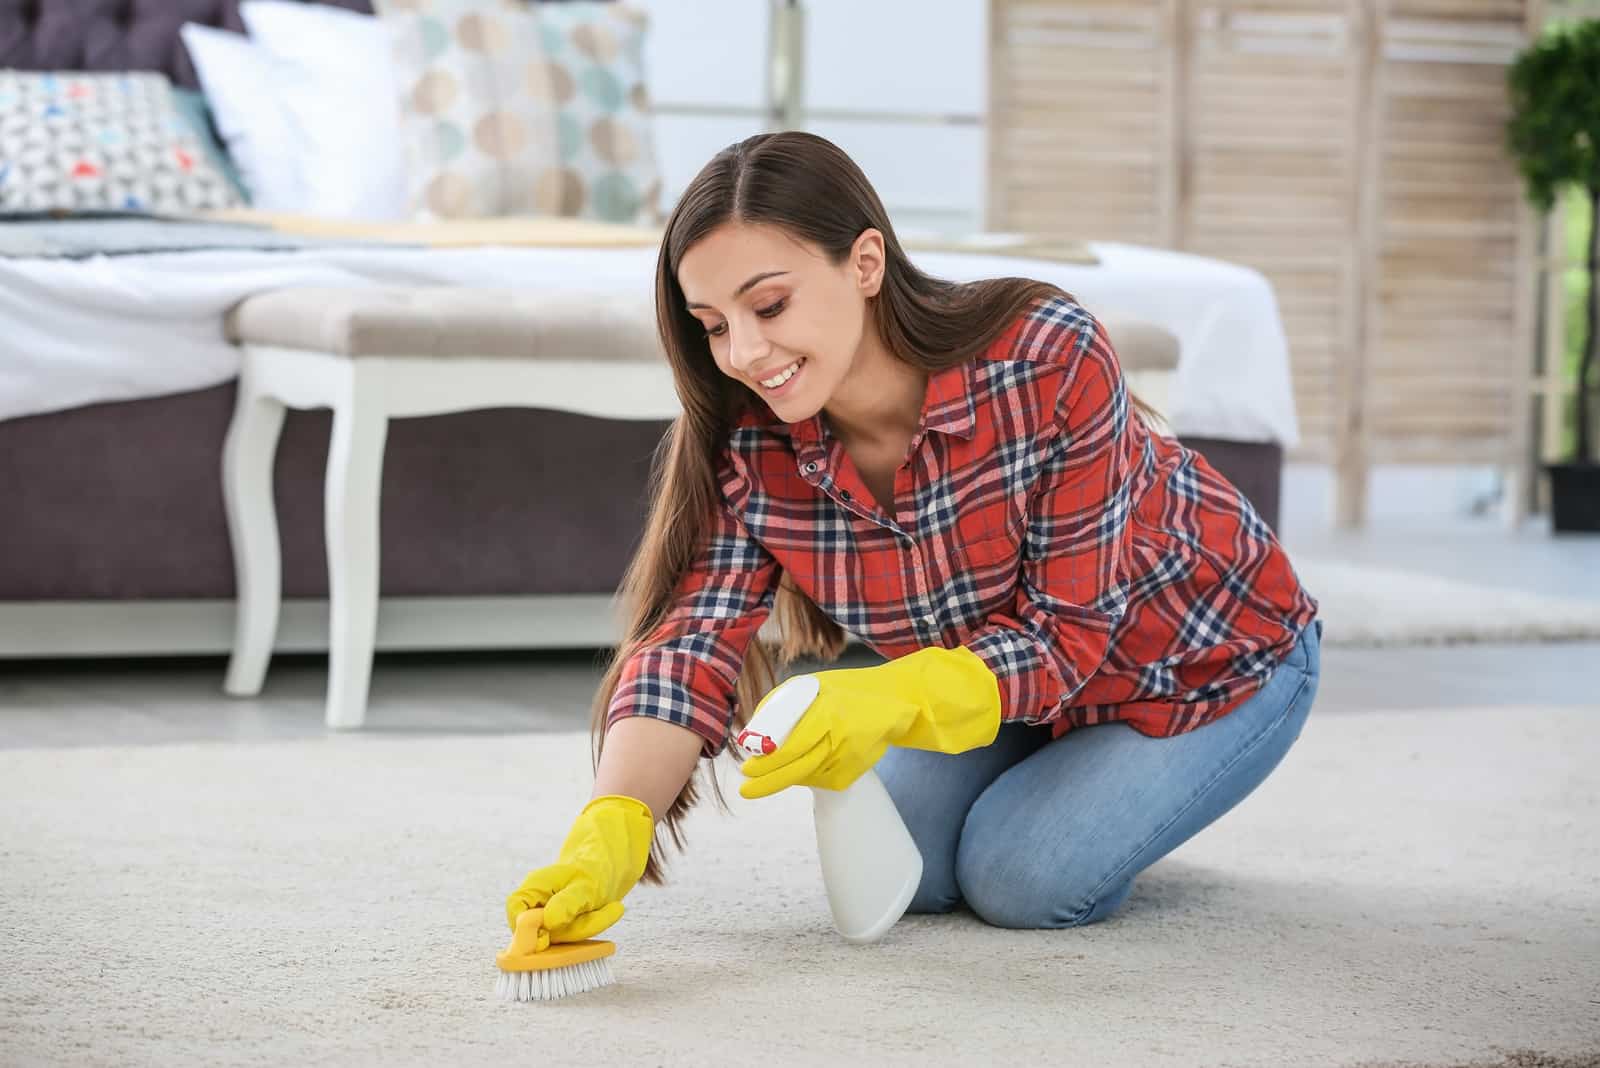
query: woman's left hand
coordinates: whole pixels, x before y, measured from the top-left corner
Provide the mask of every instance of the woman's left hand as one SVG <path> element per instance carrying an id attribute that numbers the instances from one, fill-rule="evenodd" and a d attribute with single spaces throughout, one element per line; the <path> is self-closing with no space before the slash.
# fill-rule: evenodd
<path id="1" fill-rule="evenodd" d="M 946 649 L 934 646 L 870 668 L 829 670 L 815 673 L 820 692 L 783 743 L 774 752 L 745 760 L 740 794 L 749 799 L 765 797 L 797 784 L 842 791 L 878 762 L 890 744 L 953 754 L 991 744 L 998 732 L 1001 711 L 998 681 L 983 660 L 966 648 Z"/>

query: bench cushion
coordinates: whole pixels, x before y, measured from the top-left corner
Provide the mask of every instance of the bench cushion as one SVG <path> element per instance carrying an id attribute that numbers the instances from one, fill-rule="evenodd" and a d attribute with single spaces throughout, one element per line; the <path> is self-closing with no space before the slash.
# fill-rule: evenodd
<path id="1" fill-rule="evenodd" d="M 652 296 L 445 286 L 376 286 L 372 287 L 298 287 L 265 292 L 247 298 L 230 309 L 225 325 L 232 342 L 315 351 L 355 358 L 367 356 L 446 358 L 481 357 L 626 362 L 664 360 L 656 332 Z"/>
<path id="2" fill-rule="evenodd" d="M 1169 372 L 1175 370 L 1179 364 L 1180 346 L 1178 338 L 1166 328 L 1147 321 L 1125 317 L 1113 312 L 1095 312 L 1125 373 L 1146 372 Z"/>
<path id="3" fill-rule="evenodd" d="M 647 294 L 557 292 L 453 286 L 384 286 L 359 288 L 307 287 L 268 291 L 242 300 L 227 315 L 228 337 L 235 342 L 317 351 L 351 357 L 372 356 L 446 358 L 456 356 L 617 361 L 650 361 L 663 359 L 656 333 L 653 302 Z M 1178 365 L 1179 341 L 1170 331 L 1151 323 L 1107 311 L 1100 318 L 1126 372 L 1171 371 Z"/>

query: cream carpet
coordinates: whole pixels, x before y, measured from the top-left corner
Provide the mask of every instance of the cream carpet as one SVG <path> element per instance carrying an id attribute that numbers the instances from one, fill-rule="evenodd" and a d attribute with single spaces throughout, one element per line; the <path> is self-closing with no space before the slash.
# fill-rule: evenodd
<path id="1" fill-rule="evenodd" d="M 1396 570 L 1296 556 L 1293 563 L 1306 588 L 1318 599 L 1325 628 L 1324 642 L 1331 645 L 1365 646 L 1600 639 L 1600 601 L 1550 596 Z"/>
<path id="2" fill-rule="evenodd" d="M 1122 914 L 1077 932 L 992 930 L 968 914 L 907 918 L 875 947 L 850 947 L 832 935 L 815 865 L 805 792 L 698 814 L 675 887 L 637 891 L 617 928 L 619 985 L 564 1002 L 509 1007 L 492 999 L 493 955 L 505 939 L 502 898 L 529 866 L 549 860 L 587 791 L 588 764 L 582 736 L 339 735 L 318 741 L 0 751 L 0 1062 L 9 1065 L 459 1064 L 704 1065 L 1031 1063 L 1113 1065 L 1581 1064 L 1600 1045 L 1600 707 L 1315 716 L 1278 773 L 1237 810 L 1142 877 Z"/>

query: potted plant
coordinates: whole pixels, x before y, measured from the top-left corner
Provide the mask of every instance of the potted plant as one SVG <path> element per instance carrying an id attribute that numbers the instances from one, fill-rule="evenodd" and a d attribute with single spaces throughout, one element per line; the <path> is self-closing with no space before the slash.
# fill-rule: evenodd
<path id="1" fill-rule="evenodd" d="M 1546 465 L 1551 479 L 1553 523 L 1555 530 L 1600 532 L 1600 462 L 1596 462 L 1593 427 L 1600 343 L 1600 293 L 1596 287 L 1600 274 L 1600 20 L 1590 19 L 1548 31 L 1518 54 L 1508 73 L 1512 115 L 1508 124 L 1508 144 L 1522 174 L 1530 202 L 1547 212 L 1561 193 L 1574 186 L 1586 196 L 1591 209 L 1586 238 L 1588 279 L 1586 314 L 1574 393 L 1576 441 L 1569 462 Z"/>

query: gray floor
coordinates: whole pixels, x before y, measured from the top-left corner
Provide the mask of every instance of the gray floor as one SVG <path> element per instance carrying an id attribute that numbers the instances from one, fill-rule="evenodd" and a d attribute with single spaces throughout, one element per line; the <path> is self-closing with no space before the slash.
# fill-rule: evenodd
<path id="1" fill-rule="evenodd" d="M 322 657 L 297 656 L 274 662 L 263 696 L 243 701 L 221 695 L 221 660 L 12 664 L 0 668 L 0 748 L 161 743 L 214 740 L 315 738 L 324 735 L 322 701 L 327 669 Z M 586 730 L 589 701 L 601 677 L 591 652 L 504 655 L 384 655 L 377 660 L 366 730 L 420 735 Z M 1595 679 L 1600 660 L 1600 642 L 1392 649 L 1326 649 L 1317 714 L 1362 714 L 1394 709 L 1457 709 L 1504 705 L 1600 705 Z M 854 649 L 840 666 L 875 663 L 870 653 Z"/>
<path id="2" fill-rule="evenodd" d="M 1373 471 L 1369 523 L 1360 533 L 1335 529 L 1331 515 L 1332 471 L 1319 465 L 1288 464 L 1283 483 L 1281 538 L 1292 553 L 1402 570 L 1543 594 L 1600 599 L 1600 536 L 1552 535 L 1546 519 L 1532 518 L 1513 531 L 1506 528 L 1495 512 L 1496 502 L 1484 498 L 1486 473 L 1476 468 L 1424 467 L 1379 467 Z"/>
<path id="3" fill-rule="evenodd" d="M 302 656 L 275 659 L 262 696 L 242 701 L 221 695 L 222 660 L 0 662 L 0 748 L 124 744 L 255 738 L 280 739 L 321 737 L 325 658 Z M 1315 508 L 1321 497 L 1316 474 L 1291 469 L 1286 485 L 1285 543 L 1293 553 L 1363 563 L 1554 595 L 1600 599 L 1600 538 L 1554 538 L 1536 522 L 1510 533 L 1493 520 L 1410 515 L 1393 510 L 1359 536 L 1331 531 Z M 601 671 L 595 650 L 509 654 L 383 655 L 376 661 L 367 729 L 412 734 L 499 733 L 585 729 Z M 1600 642 L 1326 651 L 1318 714 L 1353 715 L 1398 708 L 1441 710 L 1501 705 L 1600 704 Z M 875 656 L 855 648 L 841 666 L 873 664 Z"/>

